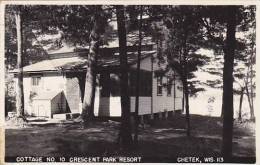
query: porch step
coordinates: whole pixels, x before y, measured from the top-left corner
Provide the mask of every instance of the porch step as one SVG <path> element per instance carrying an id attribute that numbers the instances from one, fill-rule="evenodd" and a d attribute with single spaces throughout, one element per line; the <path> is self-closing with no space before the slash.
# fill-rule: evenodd
<path id="1" fill-rule="evenodd" d="M 64 120 L 77 118 L 80 114 L 81 113 L 65 113 L 61 114 L 53 114 L 53 119 L 57 119 Z"/>

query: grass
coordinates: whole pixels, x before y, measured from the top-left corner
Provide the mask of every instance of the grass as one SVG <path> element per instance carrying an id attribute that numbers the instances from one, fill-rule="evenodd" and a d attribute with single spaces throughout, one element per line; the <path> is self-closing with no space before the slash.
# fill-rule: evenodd
<path id="1" fill-rule="evenodd" d="M 222 124 L 221 119 L 216 117 L 211 117 L 196 115 L 191 115 L 191 137 L 186 137 L 185 124 L 185 119 L 183 115 L 177 115 L 167 120 L 156 120 L 152 121 L 144 128 L 140 128 L 139 142 L 138 147 L 131 151 L 124 151 L 119 148 L 116 142 L 118 135 L 119 123 L 115 122 L 96 122 L 84 129 L 79 123 L 40 126 L 34 126 L 30 128 L 14 129 L 6 129 L 6 156 L 52 156 L 56 157 L 63 156 L 140 156 L 149 161 L 154 160 L 158 162 L 167 160 L 169 158 L 174 158 L 180 156 L 220 156 Z M 255 138 L 254 123 L 249 121 L 242 123 L 235 121 L 234 126 L 233 151 L 233 155 L 239 157 L 255 157 Z"/>

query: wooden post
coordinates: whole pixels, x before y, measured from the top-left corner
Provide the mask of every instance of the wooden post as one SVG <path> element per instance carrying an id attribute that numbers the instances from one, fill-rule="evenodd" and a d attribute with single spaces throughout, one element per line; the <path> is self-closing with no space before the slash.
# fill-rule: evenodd
<path id="1" fill-rule="evenodd" d="M 176 82 L 175 78 L 176 80 L 175 74 L 176 74 L 174 70 L 174 80 L 173 78 L 174 91 L 173 96 L 174 94 L 174 112 L 176 108 Z"/>
<path id="2" fill-rule="evenodd" d="M 168 112 L 169 111 L 165 110 L 165 119 L 168 119 Z"/>
<path id="3" fill-rule="evenodd" d="M 162 118 L 162 112 L 158 112 L 160 113 L 158 114 L 159 116 L 160 121 Z"/>
<path id="4" fill-rule="evenodd" d="M 153 113 L 149 115 L 151 120 L 155 119 L 154 118 L 154 114 Z"/>

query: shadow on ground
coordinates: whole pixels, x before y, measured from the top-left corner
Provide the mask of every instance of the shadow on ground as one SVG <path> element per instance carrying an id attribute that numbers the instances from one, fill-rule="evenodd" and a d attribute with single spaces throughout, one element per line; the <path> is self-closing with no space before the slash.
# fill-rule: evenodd
<path id="1" fill-rule="evenodd" d="M 220 118 L 195 115 L 191 115 L 191 137 L 186 137 L 185 122 L 184 116 L 178 115 L 166 120 L 150 121 L 150 124 L 145 126 L 145 128 L 140 128 L 139 143 L 137 148 L 130 152 L 124 152 L 120 150 L 116 142 L 118 135 L 119 123 L 115 122 L 96 122 L 84 129 L 79 123 L 65 124 L 61 124 L 53 126 L 46 126 L 18 129 L 6 129 L 6 156 L 140 156 L 151 160 L 154 159 L 174 158 L 180 156 L 220 156 L 222 123 Z M 234 133 L 233 146 L 234 156 L 243 157 L 250 157 L 255 156 L 255 144 L 254 123 L 244 124 L 235 122 L 234 127 Z"/>

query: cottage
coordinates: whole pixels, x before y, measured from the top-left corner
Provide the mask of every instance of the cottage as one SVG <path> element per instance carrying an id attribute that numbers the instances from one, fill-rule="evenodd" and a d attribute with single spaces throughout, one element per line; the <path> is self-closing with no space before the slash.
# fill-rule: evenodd
<path id="1" fill-rule="evenodd" d="M 37 94 L 35 98 L 34 96 L 32 99 L 32 109 L 31 114 L 32 116 L 47 117 L 52 118 L 53 116 L 53 114 L 62 113 L 66 113 L 66 101 L 63 92 L 53 91 L 44 91 L 42 92 Z"/>
<path id="2" fill-rule="evenodd" d="M 25 111 L 27 115 L 52 117 L 53 114 L 68 113 L 81 113 L 85 86 L 86 60 L 87 51 L 75 51 L 73 52 L 49 54 L 47 59 L 41 61 L 24 67 L 23 69 L 24 75 L 24 79 Z M 144 45 L 142 50 L 141 61 L 139 101 L 139 115 L 152 114 L 171 111 L 171 112 L 183 110 L 183 92 L 182 83 L 178 74 L 175 70 L 168 70 L 164 75 L 157 75 L 156 72 L 164 66 L 160 65 L 155 57 L 157 52 L 154 45 Z M 118 48 L 103 48 L 98 62 L 97 73 L 97 82 L 94 107 L 94 115 L 99 116 L 116 117 L 121 116 L 120 91 L 119 81 L 119 57 Z M 137 59 L 137 54 L 136 47 L 130 46 L 128 50 L 130 104 L 131 112 L 135 111 L 135 91 Z M 16 70 L 12 72 L 16 75 Z"/>

